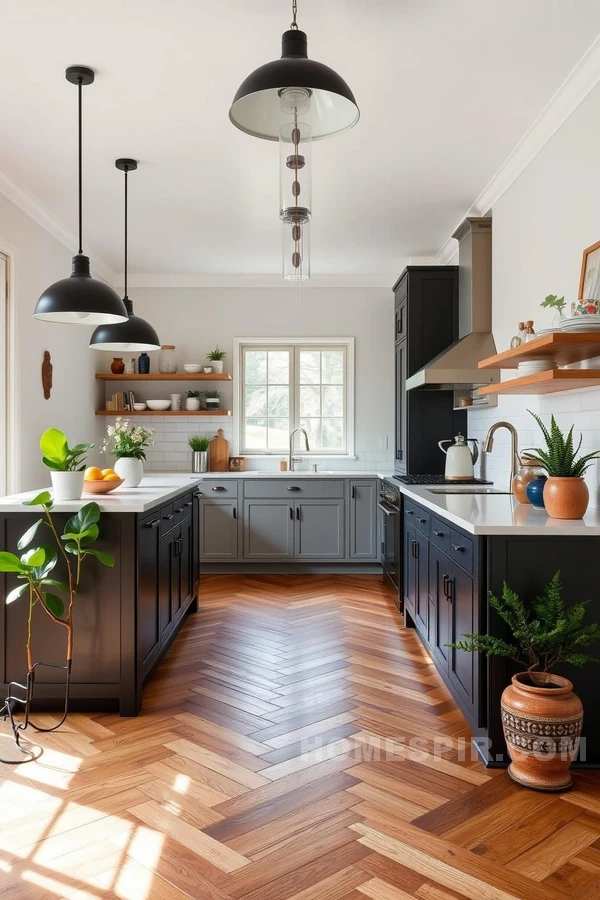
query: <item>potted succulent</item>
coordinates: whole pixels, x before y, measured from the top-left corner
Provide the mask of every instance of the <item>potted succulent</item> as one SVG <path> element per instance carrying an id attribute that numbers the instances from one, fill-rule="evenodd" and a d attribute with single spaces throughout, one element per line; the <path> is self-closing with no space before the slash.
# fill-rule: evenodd
<path id="1" fill-rule="evenodd" d="M 192 436 L 188 439 L 188 443 L 192 451 L 192 472 L 195 474 L 206 472 L 208 469 L 208 454 L 210 443 L 209 437 L 196 436 Z"/>
<path id="2" fill-rule="evenodd" d="M 215 390 L 206 391 L 205 396 L 206 410 L 214 410 L 219 409 L 220 405 L 220 395 L 219 391 Z"/>
<path id="3" fill-rule="evenodd" d="M 600 625 L 583 623 L 586 603 L 566 604 L 563 599 L 560 572 L 556 572 L 541 596 L 527 604 L 504 583 L 501 598 L 489 594 L 489 604 L 507 624 L 512 634 L 512 641 L 507 641 L 489 634 L 464 634 L 462 641 L 448 645 L 459 650 L 509 658 L 523 669 L 512 677 L 512 683 L 504 690 L 501 701 L 501 714 L 504 734 L 511 759 L 508 771 L 513 780 L 527 787 L 544 791 L 564 791 L 571 786 L 570 766 L 577 753 L 583 720 L 583 707 L 569 680 L 552 672 L 561 662 L 579 667 L 598 659 L 583 651 L 600 640 Z"/>
<path id="4" fill-rule="evenodd" d="M 40 438 L 40 448 L 44 465 L 50 470 L 55 501 L 67 501 L 80 499 L 83 491 L 84 475 L 86 466 L 85 459 L 87 452 L 93 448 L 94 444 L 79 444 L 69 448 L 67 437 L 58 429 L 52 428 L 45 431 Z"/>
<path id="5" fill-rule="evenodd" d="M 186 409 L 190 411 L 198 411 L 200 408 L 200 401 L 201 395 L 199 391 L 186 391 Z"/>
<path id="6" fill-rule="evenodd" d="M 552 320 L 551 326 L 553 330 L 560 331 L 565 318 L 564 309 L 565 311 L 566 303 L 564 296 L 560 297 L 551 294 L 546 296 L 540 305 L 543 308 L 548 308 L 556 310 L 556 313 Z"/>
<path id="7" fill-rule="evenodd" d="M 103 451 L 112 453 L 116 460 L 114 468 L 115 473 L 124 479 L 122 487 L 127 488 L 138 487 L 143 477 L 143 463 L 146 458 L 145 449 L 154 443 L 154 431 L 140 426 L 130 426 L 129 421 L 121 417 L 117 417 L 115 424 L 107 426 L 107 436 L 103 443 Z"/>
<path id="8" fill-rule="evenodd" d="M 210 361 L 212 372 L 220 375 L 223 371 L 224 360 L 227 354 L 226 351 L 222 350 L 217 344 L 216 348 L 208 353 L 206 358 Z"/>
<path id="9" fill-rule="evenodd" d="M 582 440 L 581 434 L 576 448 L 574 445 L 572 425 L 566 437 L 560 429 L 553 415 L 551 417 L 550 429 L 548 430 L 538 415 L 530 411 L 540 427 L 546 443 L 546 448 L 535 448 L 533 452 L 540 462 L 541 467 L 547 472 L 548 477 L 543 489 L 543 501 L 549 516 L 553 518 L 566 519 L 580 519 L 585 514 L 589 501 L 589 492 L 583 477 L 584 473 L 591 466 L 591 461 L 600 457 L 600 450 L 579 456 Z"/>

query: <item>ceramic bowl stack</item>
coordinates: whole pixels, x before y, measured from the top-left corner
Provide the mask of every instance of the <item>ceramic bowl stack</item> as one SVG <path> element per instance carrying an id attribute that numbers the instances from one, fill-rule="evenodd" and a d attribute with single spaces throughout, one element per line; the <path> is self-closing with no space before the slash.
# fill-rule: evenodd
<path id="1" fill-rule="evenodd" d="M 562 332 L 596 332 L 600 331 L 600 314 L 586 314 L 572 317 L 564 320 L 561 326 Z"/>
<path id="2" fill-rule="evenodd" d="M 544 357 L 543 359 L 538 359 L 526 360 L 519 363 L 517 367 L 518 375 L 523 376 L 530 375 L 555 369 L 557 366 L 555 362 Z"/>

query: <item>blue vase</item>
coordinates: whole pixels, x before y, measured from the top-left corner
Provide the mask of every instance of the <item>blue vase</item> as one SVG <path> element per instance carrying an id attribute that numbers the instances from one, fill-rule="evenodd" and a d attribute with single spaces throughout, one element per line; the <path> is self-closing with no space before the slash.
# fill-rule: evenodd
<path id="1" fill-rule="evenodd" d="M 142 352 L 138 359 L 138 374 L 150 374 L 150 358 L 146 352 Z"/>
<path id="2" fill-rule="evenodd" d="M 547 475 L 539 475 L 527 484 L 526 492 L 529 500 L 534 507 L 542 509 L 545 507 L 543 496 L 544 487 L 547 480 Z"/>

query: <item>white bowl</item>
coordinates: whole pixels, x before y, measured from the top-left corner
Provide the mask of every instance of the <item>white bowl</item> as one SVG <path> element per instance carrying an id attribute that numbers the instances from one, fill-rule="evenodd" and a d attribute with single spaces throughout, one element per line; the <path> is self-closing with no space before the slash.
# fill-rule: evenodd
<path id="1" fill-rule="evenodd" d="M 146 406 L 151 410 L 159 411 L 163 411 L 168 410 L 171 406 L 171 400 L 148 400 Z"/>
<path id="2" fill-rule="evenodd" d="M 202 371 L 202 364 L 184 364 L 184 370 L 188 373 L 198 373 Z"/>
<path id="3" fill-rule="evenodd" d="M 146 409 L 147 405 L 145 402 L 137 402 L 133 404 L 133 409 L 137 411 L 142 411 Z"/>

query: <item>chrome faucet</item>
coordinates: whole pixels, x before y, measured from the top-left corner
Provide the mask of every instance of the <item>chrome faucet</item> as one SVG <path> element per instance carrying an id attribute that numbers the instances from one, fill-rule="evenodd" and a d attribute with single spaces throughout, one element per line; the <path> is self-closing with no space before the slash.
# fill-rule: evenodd
<path id="1" fill-rule="evenodd" d="M 512 490 L 512 482 L 521 464 L 521 459 L 518 450 L 518 435 L 516 430 L 511 423 L 505 421 L 501 421 L 493 424 L 490 428 L 487 434 L 482 448 L 484 453 L 489 453 L 493 450 L 494 435 L 497 429 L 502 428 L 506 428 L 509 432 L 511 436 L 511 492 Z"/>
<path id="2" fill-rule="evenodd" d="M 289 471 L 294 471 L 294 462 L 302 460 L 293 456 L 294 435 L 298 432 L 302 432 L 304 434 L 306 447 L 305 448 L 306 452 L 310 451 L 309 439 L 306 430 L 300 426 L 291 431 L 289 445 L 288 468 Z"/>

